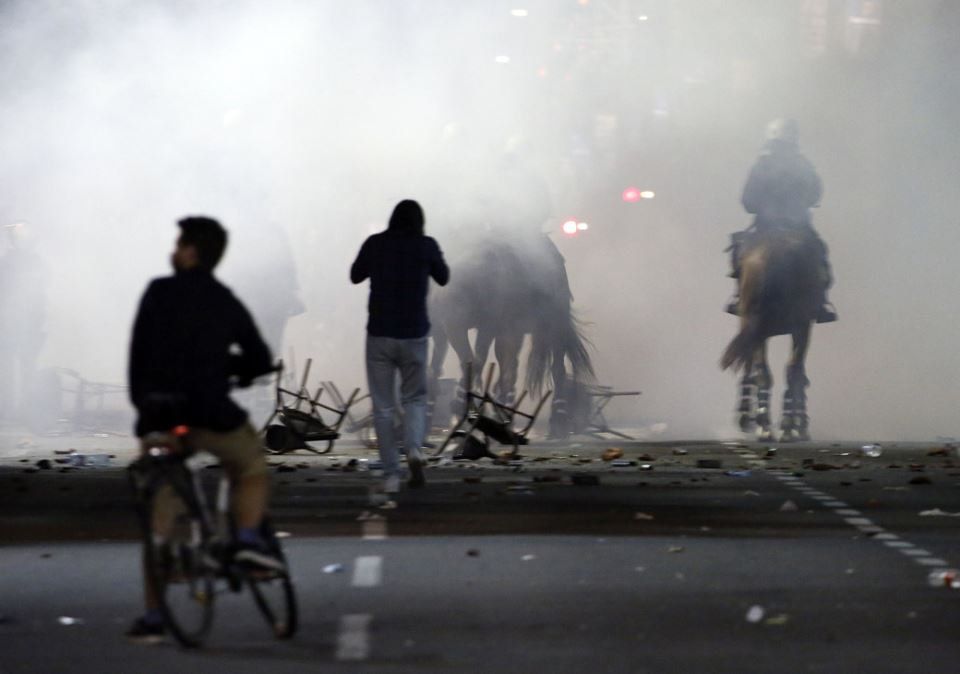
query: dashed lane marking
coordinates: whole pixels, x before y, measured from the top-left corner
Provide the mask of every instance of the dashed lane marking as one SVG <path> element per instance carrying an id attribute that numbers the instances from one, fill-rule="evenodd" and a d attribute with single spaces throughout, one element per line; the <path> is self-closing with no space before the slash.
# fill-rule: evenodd
<path id="1" fill-rule="evenodd" d="M 374 587 L 380 585 L 382 580 L 382 557 L 378 556 L 362 556 L 355 559 L 352 580 L 352 585 L 356 587 Z"/>
<path id="2" fill-rule="evenodd" d="M 370 647 L 369 626 L 373 617 L 369 614 L 349 614 L 341 617 L 338 630 L 336 654 L 336 660 L 353 661 L 366 660 L 369 656 Z"/>
<path id="3" fill-rule="evenodd" d="M 887 531 L 867 517 L 863 517 L 860 511 L 849 507 L 848 504 L 806 484 L 794 475 L 770 473 L 785 485 L 831 509 L 833 513 L 843 518 L 845 522 L 862 532 L 870 534 L 872 538 L 892 550 L 896 550 L 919 565 L 926 567 L 948 567 L 948 561 L 935 557 L 928 551 L 917 547 L 912 543 L 891 532 Z"/>

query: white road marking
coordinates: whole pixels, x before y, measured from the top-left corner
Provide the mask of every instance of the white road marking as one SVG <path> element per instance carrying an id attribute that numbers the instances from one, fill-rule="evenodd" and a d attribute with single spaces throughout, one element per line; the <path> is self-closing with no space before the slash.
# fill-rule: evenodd
<path id="1" fill-rule="evenodd" d="M 945 567 L 949 564 L 944 560 L 939 558 L 925 557 L 919 557 L 914 559 L 914 561 L 921 565 L 926 566 L 940 566 Z"/>
<path id="2" fill-rule="evenodd" d="M 846 503 L 809 485 L 792 475 L 780 474 L 774 474 L 775 478 L 804 495 L 817 501 L 822 505 L 831 508 L 834 513 L 844 518 L 844 521 L 862 532 L 873 534 L 872 538 L 881 542 L 887 547 L 901 553 L 918 564 L 925 567 L 947 567 L 948 563 L 943 559 L 932 557 L 929 551 L 922 549 L 877 525 L 870 519 L 862 516 L 860 511 L 852 508 Z"/>
<path id="3" fill-rule="evenodd" d="M 912 548 L 910 549 L 902 549 L 901 552 L 906 555 L 910 556 L 923 557 L 927 557 L 932 556 L 930 552 L 926 550 L 918 548 Z"/>
<path id="4" fill-rule="evenodd" d="M 356 587 L 374 587 L 380 585 L 382 580 L 382 556 L 362 556 L 355 559 L 352 580 L 352 585 Z"/>
<path id="5" fill-rule="evenodd" d="M 350 661 L 366 660 L 369 656 L 370 645 L 369 640 L 369 628 L 372 618 L 371 614 L 351 614 L 341 616 L 337 639 L 336 659 Z"/>

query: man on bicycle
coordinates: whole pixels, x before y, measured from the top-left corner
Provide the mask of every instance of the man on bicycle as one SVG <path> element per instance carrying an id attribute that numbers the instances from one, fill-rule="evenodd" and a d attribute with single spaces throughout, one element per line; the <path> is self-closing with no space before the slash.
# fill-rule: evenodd
<path id="1" fill-rule="evenodd" d="M 237 527 L 234 560 L 260 570 L 283 570 L 283 563 L 270 552 L 259 531 L 269 500 L 269 476 L 259 436 L 249 422 L 247 413 L 228 396 L 232 380 L 242 386 L 273 370 L 271 355 L 246 307 L 212 273 L 226 249 L 227 233 L 217 220 L 205 217 L 188 217 L 177 222 L 181 232 L 171 259 L 174 275 L 153 280 L 142 297 L 133 328 L 128 370 L 131 401 L 138 411 L 135 434 L 142 438 L 150 432 L 168 432 L 175 424 L 189 427 L 191 445 L 216 455 L 231 481 L 233 497 L 231 506 Z M 127 636 L 144 641 L 163 636 L 164 628 L 156 597 L 145 578 L 146 613 L 136 621 Z"/>

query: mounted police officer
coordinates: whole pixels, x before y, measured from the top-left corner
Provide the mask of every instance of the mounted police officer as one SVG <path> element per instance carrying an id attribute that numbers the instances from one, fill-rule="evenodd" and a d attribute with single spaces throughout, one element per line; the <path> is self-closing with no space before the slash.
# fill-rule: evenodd
<path id="1" fill-rule="evenodd" d="M 733 271 L 731 275 L 739 281 L 740 271 L 740 255 L 749 246 L 752 233 L 773 227 L 804 230 L 809 236 L 811 254 L 817 255 L 822 271 L 823 301 L 816 317 L 818 324 L 837 320 L 837 314 L 826 298 L 826 291 L 833 282 L 825 244 L 813 228 L 810 209 L 819 205 L 822 195 L 822 182 L 814 166 L 799 150 L 799 126 L 793 119 L 776 119 L 768 124 L 764 150 L 753 165 L 743 191 L 742 203 L 746 211 L 754 215 L 754 221 L 749 229 L 732 235 L 730 248 Z M 739 288 L 738 293 L 728 305 L 725 311 L 737 315 Z"/>

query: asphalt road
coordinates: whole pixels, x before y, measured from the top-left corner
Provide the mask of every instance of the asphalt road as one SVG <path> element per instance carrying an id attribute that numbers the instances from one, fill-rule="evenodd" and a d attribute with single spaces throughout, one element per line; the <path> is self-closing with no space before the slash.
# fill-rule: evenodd
<path id="1" fill-rule="evenodd" d="M 712 443 L 619 444 L 635 465 L 616 468 L 598 458 L 609 443 L 533 446 L 519 465 L 496 466 L 489 462 L 431 464 L 426 490 L 404 493 L 393 511 L 370 505 L 374 476 L 349 464 L 351 459 L 375 458 L 364 450 L 346 450 L 333 457 L 287 456 L 275 460 L 274 520 L 283 532 L 303 611 L 301 631 L 290 643 L 273 641 L 246 595 L 219 597 L 215 629 L 205 649 L 188 653 L 171 644 L 150 648 L 126 643 L 121 634 L 138 611 L 137 534 L 122 466 L 129 454 L 117 440 L 113 468 L 34 469 L 42 458 L 63 458 L 47 446 L 7 451 L 0 468 L 0 672 L 253 672 L 350 671 L 403 672 L 960 672 L 956 618 L 960 591 L 927 584 L 930 572 L 960 565 L 960 478 L 960 457 L 929 454 L 936 444 L 886 446 L 881 458 L 860 457 L 856 446 L 783 446 L 769 458 L 765 447 Z"/>

